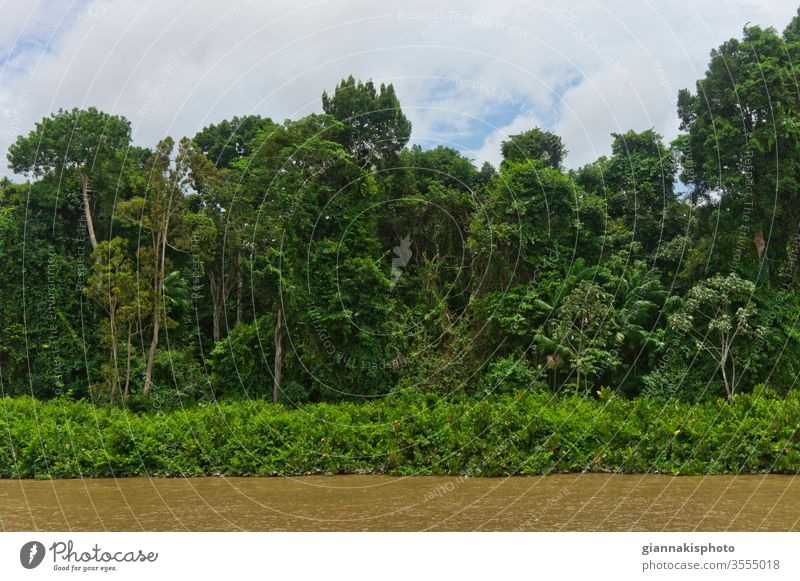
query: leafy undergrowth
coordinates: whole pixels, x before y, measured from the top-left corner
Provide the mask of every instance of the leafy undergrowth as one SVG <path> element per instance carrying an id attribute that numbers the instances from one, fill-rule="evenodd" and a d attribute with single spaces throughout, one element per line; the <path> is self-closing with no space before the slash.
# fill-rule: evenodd
<path id="1" fill-rule="evenodd" d="M 665 403 L 645 398 L 629 400 L 607 395 L 600 400 L 535 393 L 493 397 L 480 402 L 444 400 L 431 395 L 408 394 L 370 403 L 307 404 L 296 408 L 259 401 L 228 402 L 217 405 L 199 405 L 168 412 L 133 413 L 122 408 L 61 399 L 44 402 L 24 397 L 0 399 L 0 478 L 57 478 L 122 476 L 281 475 L 367 473 L 408 474 L 460 474 L 490 476 L 596 471 L 683 474 L 797 472 L 800 468 L 800 395 L 795 391 L 785 398 L 762 395 L 740 395 L 732 406 L 720 401 L 692 405 L 678 402 Z"/>

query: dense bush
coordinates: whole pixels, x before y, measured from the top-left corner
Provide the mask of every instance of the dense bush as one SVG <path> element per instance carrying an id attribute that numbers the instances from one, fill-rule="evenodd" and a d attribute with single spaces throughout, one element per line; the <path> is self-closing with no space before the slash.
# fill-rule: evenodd
<path id="1" fill-rule="evenodd" d="M 655 472 L 676 474 L 796 472 L 800 469 L 798 430 L 800 423 L 800 395 L 793 391 L 785 400 L 770 393 L 736 395 L 734 406 L 720 400 L 691 405 L 674 401 L 665 403 L 646 397 L 626 401 L 605 390 L 599 400 L 576 397 L 553 397 L 545 393 L 494 396 L 481 401 L 442 399 L 434 395 L 408 394 L 370 403 L 311 404 L 293 408 L 260 401 L 229 402 L 218 405 L 200 405 L 168 412 L 134 413 L 121 408 L 62 398 L 44 402 L 25 397 L 0 399 L 0 478 L 43 478 L 121 476 L 281 475 L 357 473 L 507 475 L 586 471 Z"/>

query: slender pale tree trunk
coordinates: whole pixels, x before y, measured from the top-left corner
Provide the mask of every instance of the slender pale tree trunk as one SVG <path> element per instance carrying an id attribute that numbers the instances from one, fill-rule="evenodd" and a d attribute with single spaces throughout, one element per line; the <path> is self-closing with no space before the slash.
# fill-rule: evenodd
<path id="1" fill-rule="evenodd" d="M 93 251 L 97 246 L 97 241 L 94 228 L 93 223 L 89 198 L 89 191 L 90 191 L 88 179 L 85 175 L 81 174 L 80 179 L 82 194 L 85 219 L 86 219 L 87 229 Z"/>
<path id="2" fill-rule="evenodd" d="M 118 383 L 113 374 L 111 379 L 110 400 L 112 404 L 116 402 L 116 395 L 118 388 Z M 113 346 L 110 348 L 111 354 L 111 358 L 114 366 L 116 366 L 115 355 L 115 350 Z"/>
<path id="3" fill-rule="evenodd" d="M 577 392 L 580 393 L 581 385 L 580 386 L 581 378 L 581 370 L 583 347 L 583 328 L 580 329 L 579 351 L 578 349 L 579 355 L 577 367 Z"/>
<path id="4" fill-rule="evenodd" d="M 726 367 L 728 355 L 727 348 L 723 348 L 721 360 L 721 370 L 726 391 L 728 405 L 733 403 L 732 396 L 732 392 L 727 375 Z"/>
<path id="5" fill-rule="evenodd" d="M 115 307 L 111 305 L 110 312 L 110 323 L 111 345 L 113 368 L 113 374 L 111 394 L 110 398 L 112 403 L 116 400 L 116 396 L 120 390 L 120 377 L 118 359 L 118 354 L 115 319 Z"/>
<path id="6" fill-rule="evenodd" d="M 153 333 L 149 350 L 145 374 L 145 380 L 143 392 L 145 396 L 149 395 L 151 386 L 152 370 L 159 340 L 160 320 L 162 312 L 163 300 L 163 284 L 165 273 L 166 261 L 166 235 L 169 225 L 168 220 L 164 223 L 164 228 L 157 238 L 156 271 L 155 275 L 154 296 Z M 160 257 L 157 255 L 160 251 Z"/>
<path id="7" fill-rule="evenodd" d="M 128 401 L 131 370 L 131 361 L 132 341 L 133 321 L 128 324 L 127 344 L 126 363 L 126 370 L 125 383 L 123 395 L 123 400 Z"/>
<path id="8" fill-rule="evenodd" d="M 279 398 L 279 392 L 281 376 L 282 356 L 282 347 L 281 343 L 282 337 L 281 329 L 282 321 L 282 310 L 279 304 L 274 338 L 275 350 L 274 373 L 273 396 L 273 403 L 277 403 Z"/>
<path id="9" fill-rule="evenodd" d="M 154 311 L 153 330 L 153 334 L 148 352 L 148 356 L 145 373 L 145 381 L 143 391 L 144 395 L 148 396 L 150 392 L 152 372 L 153 365 L 158 343 L 158 336 L 160 329 L 160 305 L 157 304 Z"/>

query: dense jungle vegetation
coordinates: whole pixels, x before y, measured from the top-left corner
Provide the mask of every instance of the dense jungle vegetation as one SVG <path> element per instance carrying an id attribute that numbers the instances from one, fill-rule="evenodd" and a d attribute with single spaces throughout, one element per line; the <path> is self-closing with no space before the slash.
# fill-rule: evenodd
<path id="1" fill-rule="evenodd" d="M 282 422 L 289 407 L 313 403 L 326 414 L 364 415 L 372 423 L 393 425 L 392 397 L 433 397 L 445 416 L 454 404 L 496 398 L 495 405 L 512 409 L 515 401 L 555 406 L 555 415 L 568 408 L 605 410 L 608 400 L 623 410 L 679 416 L 695 405 L 710 414 L 757 388 L 772 395 L 758 406 L 791 406 L 796 431 L 797 403 L 789 404 L 800 367 L 800 294 L 797 290 L 800 208 L 800 94 L 795 65 L 800 62 L 800 16 L 781 33 L 753 25 L 712 52 L 706 75 L 677 98 L 681 133 L 671 144 L 649 128 L 611 134 L 611 154 L 578 169 L 565 169 L 566 148 L 560 137 L 539 127 L 507 138 L 499 167 L 477 166 L 455 148 L 408 146 L 412 128 L 392 87 L 347 78 L 322 98 L 322 113 L 282 122 L 252 114 L 221 121 L 176 142 L 168 136 L 148 149 L 133 144 L 129 120 L 91 108 L 57 111 L 10 145 L 7 160 L 21 180 L 0 182 L 0 385 L 6 400 L 2 432 L 14 431 L 15 419 L 42 408 L 30 398 L 55 401 L 71 410 L 68 423 L 54 419 L 53 430 L 95 420 L 83 400 L 106 403 L 95 438 L 130 410 L 150 412 L 224 401 L 222 414 L 252 414 Z M 624 457 L 609 460 L 596 450 L 612 436 L 604 434 L 575 452 L 566 469 L 590 467 L 592 462 L 627 467 Z M 157 445 L 160 463 L 178 462 L 180 445 L 167 438 Z M 461 417 L 454 438 L 481 430 Z M 773 454 L 797 434 L 775 435 Z M 453 460 L 459 471 L 480 460 L 472 456 Z M 674 421 L 662 432 L 691 434 Z M 189 437 L 181 418 L 171 432 Z M 155 472 L 192 471 L 165 464 Z M 655 457 L 630 458 L 645 468 Z M 554 459 L 531 459 L 536 470 Z M 280 472 L 282 459 L 262 470 Z M 238 472 L 259 472 L 256 464 Z"/>
<path id="2" fill-rule="evenodd" d="M 402 475 L 461 474 L 472 476 L 498 476 L 585 472 L 663 473 L 676 475 L 729 473 L 736 474 L 775 473 L 796 474 L 800 459 L 796 428 L 800 422 L 800 398 L 795 390 L 785 398 L 762 388 L 756 393 L 735 395 L 735 406 L 721 400 L 691 404 L 674 400 L 666 403 L 647 397 L 628 399 L 602 391 L 598 401 L 578 395 L 555 395 L 540 391 L 516 395 L 501 395 L 477 401 L 467 396 L 444 399 L 433 393 L 406 392 L 377 401 L 306 404 L 299 410 L 265 401 L 204 403 L 168 412 L 131 413 L 117 406 L 93 406 L 90 402 L 56 399 L 43 402 L 27 397 L 5 399 L 0 423 L 0 455 L 0 478 L 64 478 L 146 476 L 188 477 L 213 475 L 246 476 L 377 473 Z"/>

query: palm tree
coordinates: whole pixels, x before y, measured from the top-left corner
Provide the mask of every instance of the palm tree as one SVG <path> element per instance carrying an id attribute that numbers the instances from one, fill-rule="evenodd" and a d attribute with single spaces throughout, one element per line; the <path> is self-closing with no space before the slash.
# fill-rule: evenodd
<path id="1" fill-rule="evenodd" d="M 190 294 L 188 284 L 186 280 L 178 270 L 171 272 L 164 277 L 162 286 L 164 298 L 165 314 L 167 316 L 173 311 L 179 311 L 188 309 L 191 305 Z"/>
<path id="2" fill-rule="evenodd" d="M 635 350 L 632 368 L 635 378 L 636 368 L 636 362 L 639 356 L 644 350 L 657 347 L 657 342 L 653 336 L 652 327 L 647 327 L 654 314 L 658 312 L 658 306 L 666 299 L 667 293 L 663 288 L 656 270 L 648 269 L 644 261 L 637 261 L 632 267 L 624 272 L 622 276 L 616 279 L 616 299 L 617 309 L 616 316 L 620 335 L 619 340 L 626 343 Z"/>

